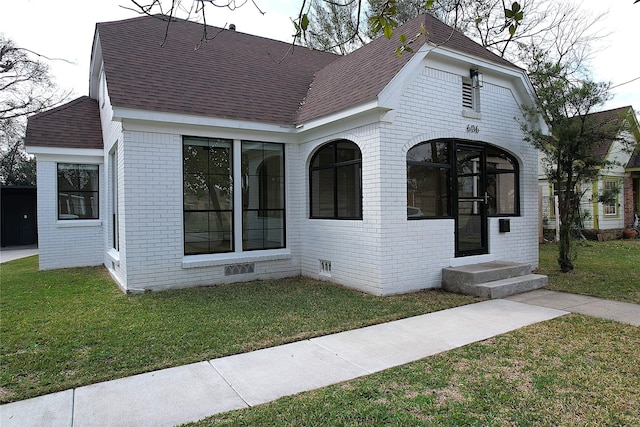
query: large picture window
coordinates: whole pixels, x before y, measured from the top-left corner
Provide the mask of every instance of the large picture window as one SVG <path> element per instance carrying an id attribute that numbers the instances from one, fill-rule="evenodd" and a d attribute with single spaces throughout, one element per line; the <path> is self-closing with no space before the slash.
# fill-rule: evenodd
<path id="1" fill-rule="evenodd" d="M 87 164 L 74 164 L 58 163 L 57 168 L 58 200 L 58 219 L 63 220 L 86 219 L 99 219 L 99 166 Z"/>
<path id="2" fill-rule="evenodd" d="M 360 150 L 356 144 L 347 140 L 337 140 L 324 145 L 312 157 L 310 167 L 310 218 L 339 219 L 362 219 L 362 192 L 361 175 L 362 159 Z"/>
<path id="3" fill-rule="evenodd" d="M 451 148 L 449 142 L 440 140 L 435 140 L 416 145 L 407 152 L 407 219 L 434 218 L 451 217 L 450 186 L 451 161 L 450 156 Z"/>
<path id="4" fill-rule="evenodd" d="M 233 230 L 233 167 L 232 151 L 233 141 L 224 139 L 198 138 L 186 137 L 183 144 L 184 220 L 184 255 L 211 253 L 220 253 L 233 251 L 234 247 Z"/>
<path id="5" fill-rule="evenodd" d="M 283 248 L 285 244 L 285 196 L 284 157 L 284 148 L 282 144 L 242 141 L 242 173 L 243 181 L 242 185 L 243 213 L 243 250 L 251 250 Z"/>

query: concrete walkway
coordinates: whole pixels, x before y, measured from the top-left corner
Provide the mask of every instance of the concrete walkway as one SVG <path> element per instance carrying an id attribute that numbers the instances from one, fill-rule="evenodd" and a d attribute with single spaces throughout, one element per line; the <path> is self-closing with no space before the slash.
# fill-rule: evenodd
<path id="1" fill-rule="evenodd" d="M 590 296 L 579 295 L 542 289 L 538 289 L 530 292 L 511 296 L 506 298 L 507 300 L 520 302 L 528 304 L 557 309 L 570 312 L 627 323 L 640 327 L 640 305 L 603 299 Z"/>
<path id="2" fill-rule="evenodd" d="M 640 326 L 640 305 L 612 301 L 596 298 L 541 289 L 502 299 L 488 301 L 266 349 L 100 383 L 0 406 L 0 426 L 31 426 L 172 426 L 201 419 L 214 414 L 270 402 L 280 397 L 339 383 L 413 361 L 572 312 L 614 320 Z"/>
<path id="3" fill-rule="evenodd" d="M 2 247 L 0 250 L 0 263 L 2 263 L 38 254 L 38 250 L 37 245 L 30 245 L 28 246 L 12 246 Z"/>
<path id="4" fill-rule="evenodd" d="M 419 316 L 266 349 L 100 383 L 0 406 L 0 426 L 54 426 L 74 427 L 97 426 L 172 426 L 201 419 L 214 414 L 269 402 L 281 397 L 338 383 L 400 365 L 514 330 L 529 325 L 564 315 L 567 311 L 507 300 L 491 300 Z"/>

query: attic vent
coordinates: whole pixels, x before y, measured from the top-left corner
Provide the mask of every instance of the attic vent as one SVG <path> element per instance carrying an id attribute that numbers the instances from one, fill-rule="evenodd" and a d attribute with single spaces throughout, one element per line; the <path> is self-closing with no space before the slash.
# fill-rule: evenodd
<path id="1" fill-rule="evenodd" d="M 254 273 L 255 267 L 255 263 L 247 263 L 243 264 L 237 264 L 229 265 L 225 266 L 225 276 L 228 276 L 242 274 Z"/>
<path id="2" fill-rule="evenodd" d="M 462 85 L 462 104 L 464 108 L 473 109 L 474 105 L 473 100 L 473 89 L 471 81 L 463 80 Z"/>
<path id="3" fill-rule="evenodd" d="M 236 25 L 234 24 L 230 24 L 228 28 L 230 29 L 228 30 L 235 31 L 236 29 Z"/>

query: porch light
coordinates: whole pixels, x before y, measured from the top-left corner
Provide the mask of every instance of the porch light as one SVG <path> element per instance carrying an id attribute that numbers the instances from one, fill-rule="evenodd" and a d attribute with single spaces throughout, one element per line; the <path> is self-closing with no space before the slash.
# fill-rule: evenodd
<path id="1" fill-rule="evenodd" d="M 472 82 L 472 87 L 475 88 L 479 88 L 483 87 L 483 73 L 479 72 L 479 70 L 477 69 L 471 69 L 470 71 L 470 75 Z"/>

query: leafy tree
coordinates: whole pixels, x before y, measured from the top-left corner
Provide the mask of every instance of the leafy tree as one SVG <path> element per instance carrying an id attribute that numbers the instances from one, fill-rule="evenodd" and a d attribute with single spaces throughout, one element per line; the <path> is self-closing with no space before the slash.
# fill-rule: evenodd
<path id="1" fill-rule="evenodd" d="M 549 61 L 547 54 L 538 54 L 529 74 L 537 94 L 537 104 L 533 107 L 523 107 L 529 120 L 522 123 L 522 128 L 526 135 L 525 139 L 538 149 L 542 156 L 542 166 L 549 181 L 555 184 L 559 198 L 558 213 L 561 222 L 558 261 L 560 269 L 564 272 L 573 271 L 575 255 L 572 251 L 571 232 L 579 217 L 579 205 L 584 192 L 585 184 L 594 181 L 602 169 L 612 166 L 611 162 L 595 154 L 600 144 L 620 140 L 619 136 L 626 122 L 618 117 L 605 118 L 592 114 L 609 99 L 609 84 L 594 82 L 588 79 L 573 78 L 570 69 L 558 62 Z M 528 123 L 535 123 L 537 117 L 542 117 L 550 129 L 550 135 L 537 128 L 533 128 Z"/>
<path id="2" fill-rule="evenodd" d="M 0 120 L 0 139 L 2 142 L 0 145 L 0 183 L 3 185 L 36 185 L 36 164 L 35 159 L 29 156 L 24 149 L 24 139 L 25 129 L 23 121 L 16 118 Z"/>
<path id="3" fill-rule="evenodd" d="M 309 12 L 309 23 L 307 29 L 302 35 L 305 45 L 314 49 L 333 52 L 344 55 L 362 46 L 366 40 L 361 29 L 366 26 L 361 23 L 359 6 L 358 2 L 350 1 L 344 3 L 326 2 L 322 0 L 312 0 Z"/>
<path id="4" fill-rule="evenodd" d="M 26 49 L 17 47 L 10 39 L 0 32 L 0 183 L 8 185 L 35 185 L 35 160 L 26 153 L 24 146 L 25 125 L 27 116 L 50 108 L 67 99 L 67 94 L 60 92 L 52 82 L 47 65 L 33 57 L 39 55 Z"/>

